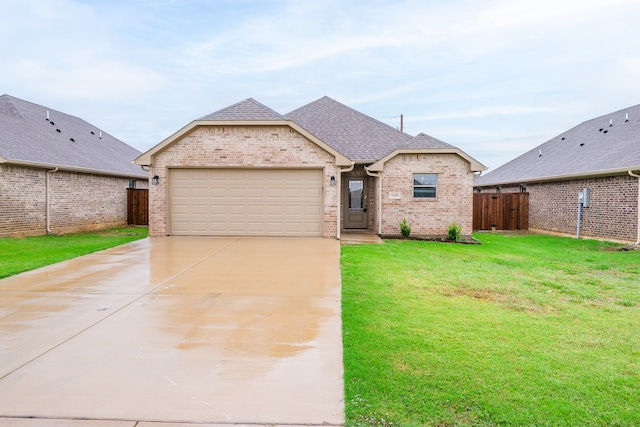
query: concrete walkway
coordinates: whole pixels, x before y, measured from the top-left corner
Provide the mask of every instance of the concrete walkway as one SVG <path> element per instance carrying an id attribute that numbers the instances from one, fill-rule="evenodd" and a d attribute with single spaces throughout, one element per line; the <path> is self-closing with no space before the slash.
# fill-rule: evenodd
<path id="1" fill-rule="evenodd" d="M 0 280 L 0 426 L 49 426 L 150 427 L 154 426 L 175 427 L 196 423 L 207 425 L 338 425 L 344 422 L 340 301 L 339 241 L 307 238 L 251 238 L 169 237 L 147 239 Z"/>

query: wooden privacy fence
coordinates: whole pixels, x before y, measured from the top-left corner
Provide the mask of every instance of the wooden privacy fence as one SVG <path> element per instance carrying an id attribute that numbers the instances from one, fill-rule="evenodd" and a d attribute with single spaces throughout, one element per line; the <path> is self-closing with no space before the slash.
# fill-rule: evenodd
<path id="1" fill-rule="evenodd" d="M 128 225 L 148 225 L 148 189 L 137 189 L 127 188 L 127 221 Z"/>
<path id="2" fill-rule="evenodd" d="M 529 193 L 474 193 L 473 206 L 473 230 L 528 230 L 529 226 L 528 220 L 529 216 Z"/>

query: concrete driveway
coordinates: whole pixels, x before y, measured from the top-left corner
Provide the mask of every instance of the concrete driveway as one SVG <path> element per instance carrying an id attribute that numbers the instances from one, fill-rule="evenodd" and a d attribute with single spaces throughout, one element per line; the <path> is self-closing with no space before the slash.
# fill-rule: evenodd
<path id="1" fill-rule="evenodd" d="M 343 424 L 344 416 L 340 298 L 339 241 L 316 238 L 249 238 L 171 237 L 147 239 L 0 280 L 0 426 L 86 425 L 110 427 L 151 426 L 157 422 L 188 423 L 283 425 Z"/>

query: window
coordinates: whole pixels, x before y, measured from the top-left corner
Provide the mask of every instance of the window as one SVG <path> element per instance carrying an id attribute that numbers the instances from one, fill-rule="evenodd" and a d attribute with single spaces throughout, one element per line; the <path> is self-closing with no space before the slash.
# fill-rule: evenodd
<path id="1" fill-rule="evenodd" d="M 437 186 L 437 174 L 413 174 L 414 198 L 436 198 L 437 192 L 436 188 Z"/>

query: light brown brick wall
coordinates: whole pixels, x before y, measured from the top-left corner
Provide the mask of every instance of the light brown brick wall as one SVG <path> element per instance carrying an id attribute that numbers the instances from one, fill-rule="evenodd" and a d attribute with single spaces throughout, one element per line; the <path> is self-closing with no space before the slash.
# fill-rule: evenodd
<path id="1" fill-rule="evenodd" d="M 578 195 L 585 187 L 590 189 L 590 207 L 582 209 L 581 236 L 588 237 L 609 238 L 614 240 L 635 241 L 637 234 L 638 179 L 628 176 L 597 178 L 527 185 L 527 189 L 530 194 L 530 228 L 539 229 L 571 234 L 575 234 L 577 229 Z"/>
<path id="2" fill-rule="evenodd" d="M 635 242 L 637 234 L 638 179 L 626 175 L 543 183 L 526 183 L 526 190 L 530 193 L 529 216 L 529 228 L 573 235 L 577 235 L 578 193 L 585 188 L 590 188 L 590 206 L 582 210 L 581 236 Z M 504 186 L 501 191 L 506 192 L 519 191 L 519 186 Z M 482 188 L 482 192 L 493 192 L 495 187 Z"/>
<path id="3" fill-rule="evenodd" d="M 402 154 L 386 162 L 382 176 L 382 234 L 400 234 L 400 221 L 405 218 L 411 227 L 411 234 L 439 235 L 446 236 L 449 225 L 455 221 L 461 226 L 463 235 L 472 235 L 472 185 L 473 175 L 469 168 L 469 163 L 455 154 Z M 437 198 L 413 198 L 413 173 L 434 173 L 438 175 L 437 186 Z M 389 198 L 392 192 L 400 192 L 400 199 Z"/>
<path id="4" fill-rule="evenodd" d="M 61 171 L 50 173 L 50 230 L 55 233 L 63 233 L 126 225 L 126 189 L 130 183 L 128 179 Z M 18 166 L 0 165 L 0 236 L 16 236 L 46 234 L 46 171 Z"/>
<path id="5" fill-rule="evenodd" d="M 15 233 L 29 233 L 42 234 L 45 230 L 45 171 L 41 170 L 9 165 L 0 165 L 0 237 L 18 235 Z"/>
<path id="6" fill-rule="evenodd" d="M 288 126 L 204 126 L 197 129 L 154 156 L 151 177 L 155 174 L 159 176 L 159 184 L 150 188 L 149 232 L 151 236 L 163 236 L 170 233 L 168 219 L 168 183 L 169 169 L 173 167 L 205 167 L 306 168 L 323 169 L 324 205 L 322 237 L 337 237 L 337 206 L 339 186 L 329 186 L 329 180 L 332 175 L 338 179 L 338 172 L 333 156 Z"/>

